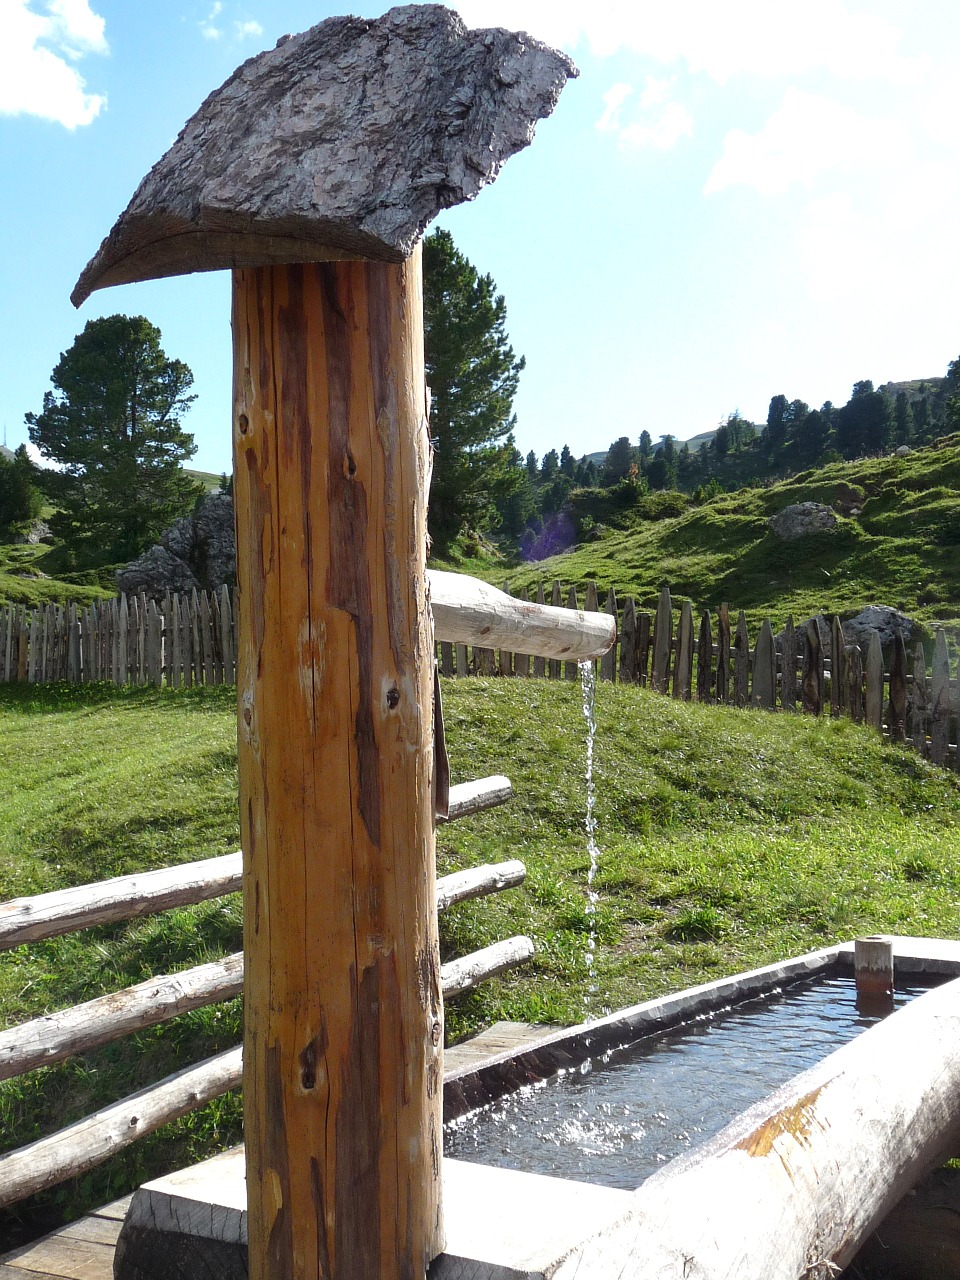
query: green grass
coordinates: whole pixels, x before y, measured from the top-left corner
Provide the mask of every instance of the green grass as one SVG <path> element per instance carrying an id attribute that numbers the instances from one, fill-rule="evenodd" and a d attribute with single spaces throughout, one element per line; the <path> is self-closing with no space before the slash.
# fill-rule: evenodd
<path id="1" fill-rule="evenodd" d="M 604 592 L 610 586 L 650 608 L 662 586 L 669 585 L 675 597 L 690 599 L 697 607 L 715 607 L 723 601 L 744 609 L 753 625 L 768 615 L 778 628 L 791 612 L 797 621 L 817 611 L 854 613 L 868 603 L 890 604 L 905 610 L 931 631 L 937 624 L 955 628 L 960 620 L 960 437 L 953 436 L 907 455 L 836 464 L 803 473 L 766 488 L 741 490 L 660 520 L 649 517 L 654 494 L 632 506 L 618 506 L 609 495 L 597 495 L 597 518 L 606 528 L 600 537 L 542 562 L 509 568 L 480 558 L 461 567 L 499 585 L 509 576 L 513 587 L 533 587 L 539 578 L 583 585 L 593 577 Z M 767 518 L 791 503 L 814 500 L 835 507 L 840 518 L 834 531 L 790 543 L 780 542 L 767 527 Z M 577 500 L 586 509 L 590 505 L 586 495 Z"/>
<path id="2" fill-rule="evenodd" d="M 454 782 L 503 771 L 514 781 L 515 799 L 505 807 L 439 829 L 439 871 L 521 856 L 529 869 L 525 886 L 445 912 L 441 922 L 443 959 L 517 933 L 529 933 L 537 944 L 534 963 L 448 1003 L 447 1039 L 456 1039 L 498 1018 L 565 1022 L 871 930 L 956 937 L 960 931 L 960 789 L 957 778 L 849 723 L 686 705 L 633 688 L 599 687 L 596 767 L 600 854 L 597 912 L 588 907 L 584 723 L 577 686 L 560 683 L 476 679 L 444 684 L 445 715 Z M 233 690 L 168 691 L 33 687 L 0 687 L 0 898 L 231 851 L 238 846 Z M 240 947 L 240 905 L 236 896 L 121 926 L 105 927 L 0 955 L 0 1007 L 7 1025 Z M 199 1011 L 76 1059 L 0 1085 L 0 1128 L 6 1148 L 19 1145 L 240 1039 L 240 1006 L 237 1001 Z M 0 1235 L 12 1236 L 23 1216 L 71 1214 L 239 1138 L 240 1102 L 231 1095 L 130 1148 L 98 1171 L 0 1216 Z M 591 927 L 598 936 L 593 990 L 586 960 Z"/>
<path id="3" fill-rule="evenodd" d="M 0 542 L 0 603 L 11 603 L 33 607 L 50 602 L 63 603 L 74 602 L 83 605 L 117 594 L 112 583 L 112 570 L 106 573 L 109 582 L 104 583 L 102 575 L 96 571 L 76 573 L 62 573 L 57 564 L 57 549 L 46 544 L 31 546 Z"/>

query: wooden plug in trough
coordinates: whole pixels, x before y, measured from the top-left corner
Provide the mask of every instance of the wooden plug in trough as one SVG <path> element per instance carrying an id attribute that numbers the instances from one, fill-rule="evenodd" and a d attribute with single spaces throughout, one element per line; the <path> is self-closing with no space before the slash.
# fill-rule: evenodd
<path id="1" fill-rule="evenodd" d="M 430 452 L 423 364 L 420 235 L 439 210 L 475 196 L 550 112 L 574 67 L 564 55 L 505 30 L 468 31 L 454 13 L 433 5 L 396 8 L 377 20 L 332 18 L 246 62 L 200 108 L 146 179 L 76 284 L 74 303 L 107 285 L 217 268 L 233 268 L 234 468 L 239 582 L 238 713 L 245 936 L 244 1096 L 251 1277 L 286 1279 L 419 1276 L 444 1243 L 440 1190 L 443 1025 L 435 894 L 434 642 L 425 559 Z M 613 640 L 612 618 L 579 647 L 576 657 L 598 656 Z M 571 657 L 568 634 L 543 650 Z M 497 622 L 489 600 L 479 615 Z"/>

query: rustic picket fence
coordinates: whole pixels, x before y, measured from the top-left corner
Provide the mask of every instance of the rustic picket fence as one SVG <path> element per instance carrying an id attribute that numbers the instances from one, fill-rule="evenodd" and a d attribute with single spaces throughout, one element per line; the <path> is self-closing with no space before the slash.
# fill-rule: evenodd
<path id="1" fill-rule="evenodd" d="M 847 642 L 835 618 L 827 636 L 816 619 L 796 629 L 791 618 L 777 638 L 767 619 L 752 639 L 742 610 L 735 619 L 728 605 L 702 612 L 698 627 L 690 601 L 676 608 L 666 587 L 661 593 L 655 614 L 638 609 L 630 597 L 621 606 L 612 588 L 601 603 L 595 583 L 589 583 L 582 604 L 576 588 L 554 581 L 548 594 L 542 582 L 534 595 L 537 602 L 609 613 L 618 618 L 618 642 L 597 664 L 600 680 L 634 683 L 682 700 L 851 717 L 914 747 L 934 762 L 960 765 L 956 744 L 960 727 L 960 671 L 952 676 L 944 631 L 936 632 L 931 670 L 918 643 L 909 655 L 899 636 L 885 660 L 876 634 L 865 649 Z M 159 602 L 140 594 L 87 605 L 3 606 L 0 610 L 0 681 L 95 681 L 176 687 L 235 683 L 236 603 L 234 590 L 223 586 L 219 591 L 168 595 Z M 442 641 L 438 646 L 440 672 L 446 676 L 500 676 L 579 680 L 578 663 Z"/>
<path id="2" fill-rule="evenodd" d="M 235 683 L 236 614 L 234 590 L 224 587 L 217 591 L 167 595 L 159 602 L 141 595 L 123 596 L 85 606 L 48 604 L 33 608 L 9 604 L 0 609 L 0 681 L 73 682 L 109 681 L 118 684 L 184 686 Z"/>
<path id="3" fill-rule="evenodd" d="M 549 596 L 541 582 L 534 598 L 540 603 L 605 612 L 618 618 L 618 643 L 597 663 L 599 679 L 638 684 L 681 700 L 847 717 L 869 725 L 896 742 L 906 742 L 935 763 L 960 767 L 960 669 L 952 676 L 945 632 L 937 629 L 929 674 L 923 646 L 919 641 L 909 655 L 903 637 L 898 633 L 885 662 L 879 635 L 873 631 L 865 648 L 847 641 L 836 616 L 825 635 L 821 621 L 815 618 L 796 628 L 791 616 L 778 637 L 767 619 L 752 640 L 743 610 L 735 618 L 728 604 L 701 613 L 698 627 L 691 602 L 684 601 L 677 612 L 668 588 L 662 589 L 655 614 L 638 610 L 632 597 L 625 600 L 622 610 L 612 587 L 601 605 L 595 584 L 589 582 L 582 606 L 576 588 L 554 581 Z M 438 646 L 441 673 L 447 676 L 492 675 L 579 680 L 578 663 L 545 660 L 511 652 L 442 643 Z"/>

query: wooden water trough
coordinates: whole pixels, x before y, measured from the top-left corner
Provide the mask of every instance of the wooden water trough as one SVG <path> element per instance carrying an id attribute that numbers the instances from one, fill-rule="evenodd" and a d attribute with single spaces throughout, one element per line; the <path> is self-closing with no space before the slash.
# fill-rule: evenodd
<path id="1" fill-rule="evenodd" d="M 855 1261 L 850 1280 L 955 1280 L 960 1271 L 959 1234 L 922 1195 L 894 1208 L 937 1162 L 960 1151 L 960 942 L 895 937 L 892 942 L 899 979 L 939 978 L 948 980 L 868 1031 L 740 1116 L 707 1143 L 668 1165 L 633 1192 L 448 1160 L 443 1163 L 448 1248 L 430 1267 L 430 1280 L 555 1280 L 616 1277 L 715 1280 L 829 1280 Z M 444 1113 L 449 1117 L 643 1037 L 690 1025 L 708 1014 L 815 977 L 853 971 L 855 946 L 846 943 L 646 1002 L 578 1027 L 547 1032 L 479 1059 L 465 1059 L 446 1076 Z M 247 1220 L 243 1154 L 241 1149 L 145 1185 L 133 1198 L 119 1240 L 115 1275 L 122 1280 L 192 1279 L 196 1267 L 223 1280 L 246 1276 Z"/>

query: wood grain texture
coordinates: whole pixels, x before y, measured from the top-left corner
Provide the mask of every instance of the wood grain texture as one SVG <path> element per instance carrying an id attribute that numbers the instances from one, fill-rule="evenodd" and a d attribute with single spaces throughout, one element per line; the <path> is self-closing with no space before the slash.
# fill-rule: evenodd
<path id="1" fill-rule="evenodd" d="M 688 601 L 684 601 L 681 606 L 681 612 L 677 632 L 673 684 L 673 697 L 680 700 L 689 701 L 691 697 L 694 650 L 692 604 Z"/>
<path id="2" fill-rule="evenodd" d="M 716 674 L 717 684 L 717 702 L 724 705 L 728 704 L 730 699 L 730 650 L 731 634 L 729 610 L 728 604 L 723 602 L 718 609 L 718 637 L 717 670 Z"/>
<path id="3" fill-rule="evenodd" d="M 443 1024 L 435 903 L 432 711 L 434 637 L 427 606 L 425 497 L 429 446 L 423 373 L 420 254 L 399 265 L 347 262 L 244 270 L 234 273 L 234 430 L 239 592 L 238 659 L 239 755 L 246 970 L 244 1103 L 248 1172 L 252 1280 L 338 1280 L 419 1276 L 443 1246 L 440 1189 Z"/>
<path id="4" fill-rule="evenodd" d="M 776 706 L 777 670 L 776 652 L 772 628 L 769 619 L 764 619 L 754 651 L 751 692 L 752 705 L 772 710 Z"/>
<path id="5" fill-rule="evenodd" d="M 0 1081 L 62 1060 L 190 1011 L 241 994 L 243 985 L 243 958 L 240 952 L 223 959 L 169 975 L 161 975 L 136 985 L 30 1021 L 0 1032 Z"/>
<path id="6" fill-rule="evenodd" d="M 0 1156 L 0 1205 L 10 1204 L 72 1177 L 81 1175 L 138 1139 L 216 1097 L 239 1086 L 241 1081 L 241 1051 L 236 1047 L 175 1074 L 54 1134 Z"/>
<path id="7" fill-rule="evenodd" d="M 432 570 L 427 574 L 436 635 L 439 639 L 491 648 L 523 646 L 524 653 L 571 661 L 575 674 L 578 661 L 599 657 L 610 649 L 616 638 L 616 618 L 604 613 L 582 611 L 577 608 L 576 588 L 571 586 L 567 608 L 532 603 L 512 596 L 470 575 Z"/>
<path id="8" fill-rule="evenodd" d="M 868 725 L 878 732 L 882 732 L 883 722 L 884 688 L 884 670 L 882 649 L 879 633 L 872 629 L 869 634 L 865 667 L 865 699 L 864 704 L 865 718 Z"/>
<path id="9" fill-rule="evenodd" d="M 807 623 L 803 639 L 804 643 L 802 677 L 802 703 L 804 714 L 822 715 L 824 702 L 824 666 L 823 645 L 819 622 L 814 616 Z"/>
<path id="10" fill-rule="evenodd" d="M 749 702 L 750 658 L 750 647 L 745 614 L 742 609 L 739 613 L 734 639 L 734 661 L 733 678 L 734 704 L 738 707 L 745 707 Z"/>
<path id="11" fill-rule="evenodd" d="M 651 683 L 653 690 L 660 693 L 667 693 L 669 688 L 670 672 L 670 661 L 673 643 L 673 630 L 672 603 L 669 588 L 665 586 L 660 591 L 653 632 L 653 661 Z"/>
<path id="12" fill-rule="evenodd" d="M 942 627 L 937 629 L 935 636 L 931 681 L 930 730 L 931 734 L 930 757 L 934 764 L 941 765 L 945 762 L 949 743 L 951 680 L 949 659 L 945 633 Z"/>
<path id="13" fill-rule="evenodd" d="M 897 630 L 891 655 L 889 677 L 889 700 L 887 708 L 887 725 L 891 740 L 895 742 L 903 742 L 906 737 L 907 703 L 907 658 L 905 642 L 901 631 Z"/>

